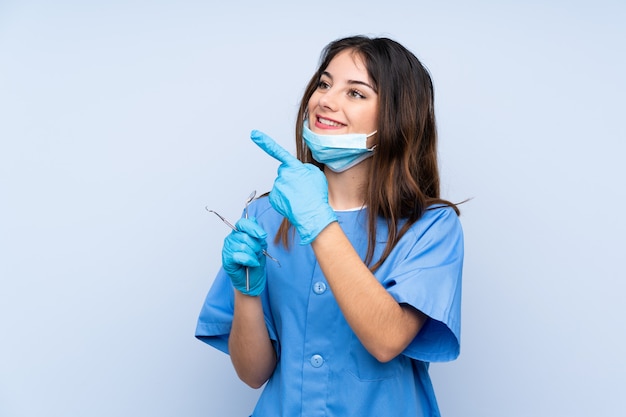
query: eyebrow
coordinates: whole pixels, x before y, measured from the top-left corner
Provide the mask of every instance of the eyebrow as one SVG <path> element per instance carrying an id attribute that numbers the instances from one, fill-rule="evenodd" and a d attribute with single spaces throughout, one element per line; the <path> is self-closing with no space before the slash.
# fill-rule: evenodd
<path id="1" fill-rule="evenodd" d="M 373 86 L 366 82 L 357 80 L 349 80 L 346 82 L 350 85 L 354 85 L 354 84 L 358 85 L 362 85 L 367 87 L 371 89 L 372 91 L 377 92 L 377 91 Z M 321 74 L 329 77 L 332 81 L 333 79 L 332 75 L 329 72 L 325 71 Z"/>

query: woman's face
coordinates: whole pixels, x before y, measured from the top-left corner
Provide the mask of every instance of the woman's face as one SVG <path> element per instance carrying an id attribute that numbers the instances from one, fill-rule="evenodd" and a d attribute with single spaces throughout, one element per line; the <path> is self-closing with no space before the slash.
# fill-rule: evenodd
<path id="1" fill-rule="evenodd" d="M 318 86 L 308 102 L 309 129 L 320 134 L 371 133 L 377 130 L 378 100 L 378 95 L 374 89 L 361 56 L 349 49 L 341 52 L 332 59 L 320 78 Z"/>

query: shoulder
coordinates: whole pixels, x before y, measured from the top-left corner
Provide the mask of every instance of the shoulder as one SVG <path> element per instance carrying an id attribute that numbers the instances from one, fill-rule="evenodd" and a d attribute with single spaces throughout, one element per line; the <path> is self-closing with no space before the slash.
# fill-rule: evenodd
<path id="1" fill-rule="evenodd" d="M 259 217 L 264 215 L 268 210 L 273 210 L 270 203 L 267 195 L 262 195 L 252 201 L 249 205 L 248 209 L 251 216 Z"/>
<path id="2" fill-rule="evenodd" d="M 455 235 L 462 236 L 462 226 L 459 217 L 453 208 L 443 205 L 434 205 L 427 208 L 427 209 L 419 220 L 412 225 L 411 229 L 411 233 L 415 234 L 419 237 L 425 235 L 441 234 L 450 237 Z"/>
<path id="3" fill-rule="evenodd" d="M 397 246 L 405 248 L 407 258 L 418 257 L 422 259 L 428 258 L 432 264 L 443 263 L 447 263 L 451 259 L 462 259 L 464 250 L 464 240 L 462 227 L 459 218 L 456 213 L 452 208 L 445 206 L 431 206 L 420 219 L 413 224 L 399 242 Z"/>

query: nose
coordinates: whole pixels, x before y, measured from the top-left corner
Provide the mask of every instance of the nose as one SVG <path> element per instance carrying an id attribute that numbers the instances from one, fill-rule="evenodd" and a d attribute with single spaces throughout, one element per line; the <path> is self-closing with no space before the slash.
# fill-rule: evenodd
<path id="1" fill-rule="evenodd" d="M 330 89 L 320 96 L 319 101 L 319 106 L 332 111 L 336 111 L 338 106 L 336 94 Z"/>

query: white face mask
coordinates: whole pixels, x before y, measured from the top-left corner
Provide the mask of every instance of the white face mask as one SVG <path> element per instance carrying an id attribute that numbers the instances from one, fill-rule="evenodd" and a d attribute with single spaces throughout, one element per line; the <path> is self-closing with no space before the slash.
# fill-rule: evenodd
<path id="1" fill-rule="evenodd" d="M 318 162 L 325 165 L 334 172 L 342 172 L 354 166 L 373 155 L 375 145 L 371 148 L 367 148 L 367 138 L 375 134 L 377 130 L 369 134 L 354 133 L 350 134 L 328 135 L 317 134 L 311 131 L 308 126 L 309 122 L 305 120 L 303 126 L 303 138 L 306 144 L 311 151 L 314 159 Z"/>

